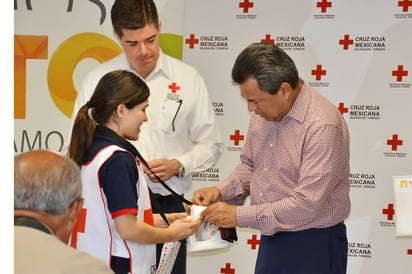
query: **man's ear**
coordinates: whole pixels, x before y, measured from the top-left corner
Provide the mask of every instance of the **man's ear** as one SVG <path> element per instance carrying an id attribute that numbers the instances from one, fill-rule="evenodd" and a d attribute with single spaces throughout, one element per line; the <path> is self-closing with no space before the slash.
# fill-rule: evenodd
<path id="1" fill-rule="evenodd" d="M 74 222 L 74 224 L 76 223 L 78 216 L 83 206 L 84 200 L 83 198 L 80 198 L 75 201 L 70 209 L 69 208 L 68 216 L 67 216 L 70 221 Z"/>
<path id="2" fill-rule="evenodd" d="M 80 198 L 73 202 L 73 204 L 64 215 L 56 217 L 55 220 L 56 223 L 54 232 L 57 238 L 58 238 L 65 243 L 69 243 L 70 236 L 74 227 L 75 226 L 80 212 L 83 206 L 83 198 Z"/>
<path id="3" fill-rule="evenodd" d="M 285 82 L 282 82 L 279 89 L 279 92 L 281 92 L 282 96 L 289 96 L 292 90 L 292 88 L 289 83 Z"/>

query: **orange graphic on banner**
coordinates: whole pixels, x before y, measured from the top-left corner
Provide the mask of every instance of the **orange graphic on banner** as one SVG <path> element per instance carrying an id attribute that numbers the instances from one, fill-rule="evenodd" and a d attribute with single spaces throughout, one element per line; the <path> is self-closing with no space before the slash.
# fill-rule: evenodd
<path id="1" fill-rule="evenodd" d="M 111 59 L 123 52 L 121 48 L 115 41 L 110 38 L 98 33 L 79 33 L 63 41 L 56 49 L 52 55 L 48 66 L 47 77 L 49 91 L 52 99 L 57 108 L 69 118 L 72 116 L 75 101 L 77 94 L 73 81 L 73 74 L 76 67 L 83 59 L 92 58 L 102 63 Z M 14 91 L 15 95 L 14 104 L 14 119 L 26 119 L 26 65 L 27 59 L 48 59 L 48 36 L 22 35 L 14 35 Z M 160 39 L 162 51 L 176 58 L 182 59 L 182 37 L 177 35 L 169 34 L 162 34 Z"/>
<path id="2" fill-rule="evenodd" d="M 15 35 L 14 36 L 14 119 L 26 119 L 26 59 L 48 59 L 48 36 Z"/>
<path id="3" fill-rule="evenodd" d="M 70 118 L 72 114 L 77 93 L 73 83 L 73 74 L 76 67 L 79 62 L 86 58 L 93 58 L 101 63 L 111 59 L 118 55 L 122 52 L 121 48 L 111 39 L 103 35 L 96 33 L 80 33 L 69 38 L 62 43 L 55 51 L 52 57 L 51 57 L 48 69 L 48 84 L 51 97 L 58 109 L 62 111 L 66 116 Z"/>
<path id="4" fill-rule="evenodd" d="M 407 188 L 408 186 L 408 181 L 406 180 L 400 180 L 400 188 Z"/>

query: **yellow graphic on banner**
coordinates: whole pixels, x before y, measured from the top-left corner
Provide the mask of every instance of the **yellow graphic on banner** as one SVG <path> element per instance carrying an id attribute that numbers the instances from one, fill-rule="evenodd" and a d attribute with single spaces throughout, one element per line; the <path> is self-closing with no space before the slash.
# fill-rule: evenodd
<path id="1" fill-rule="evenodd" d="M 56 49 L 52 55 L 49 62 L 47 74 L 47 80 L 50 95 L 56 107 L 69 118 L 72 114 L 77 93 L 73 81 L 73 74 L 79 62 L 87 58 L 92 58 L 101 63 L 109 60 L 122 53 L 122 49 L 115 41 L 110 38 L 98 33 L 79 33 L 63 41 Z M 48 59 L 48 36 L 15 35 L 14 59 L 15 67 L 14 80 L 15 84 L 14 119 L 26 119 L 26 65 L 27 59 Z M 183 36 L 172 34 L 160 34 L 160 46 L 165 53 L 181 60 L 183 48 Z"/>
<path id="2" fill-rule="evenodd" d="M 76 67 L 79 62 L 86 58 L 93 58 L 101 63 L 111 59 L 120 54 L 123 50 L 113 40 L 103 35 L 96 33 L 80 33 L 69 38 L 62 43 L 55 51 L 50 60 L 47 76 L 50 94 L 55 104 L 66 116 L 70 118 L 73 111 L 75 99 L 77 95 L 74 85 L 72 76 Z"/>
<path id="3" fill-rule="evenodd" d="M 408 181 L 406 180 L 400 180 L 400 188 L 407 188 L 408 186 Z"/>

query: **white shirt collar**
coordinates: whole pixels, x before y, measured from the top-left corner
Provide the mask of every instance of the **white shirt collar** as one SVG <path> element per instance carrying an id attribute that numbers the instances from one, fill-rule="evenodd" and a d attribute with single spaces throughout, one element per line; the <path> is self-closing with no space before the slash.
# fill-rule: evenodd
<path id="1" fill-rule="evenodd" d="M 169 77 L 170 73 L 170 69 L 168 65 L 167 59 L 165 55 L 161 49 L 159 49 L 159 57 L 156 63 L 155 67 L 146 79 L 146 81 L 150 80 L 150 78 L 154 77 L 159 73 L 163 73 L 167 78 L 171 78 Z"/>

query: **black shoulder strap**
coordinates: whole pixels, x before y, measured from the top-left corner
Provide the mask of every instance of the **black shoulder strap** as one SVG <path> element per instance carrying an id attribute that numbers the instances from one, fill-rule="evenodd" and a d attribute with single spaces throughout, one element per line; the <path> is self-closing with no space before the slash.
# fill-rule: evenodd
<path id="1" fill-rule="evenodd" d="M 148 188 L 149 192 L 151 201 L 152 201 L 152 207 L 154 207 L 161 216 L 163 220 L 164 220 L 167 225 L 171 225 L 170 224 L 167 219 L 164 212 L 161 208 L 159 203 L 150 188 L 149 186 Z"/>
<path id="2" fill-rule="evenodd" d="M 175 192 L 158 177 L 150 168 L 147 163 L 136 148 L 129 142 L 125 139 L 116 134 L 115 132 L 110 129 L 100 125 L 97 125 L 96 129 L 96 133 L 104 135 L 109 137 L 115 140 L 125 147 L 127 151 L 133 155 L 133 157 L 137 157 L 150 171 L 159 181 L 160 183 L 174 195 L 184 202 L 189 204 L 193 204 L 191 202 L 186 200 Z M 160 214 L 164 221 L 169 225 L 168 221 L 156 198 L 148 186 L 150 197 L 152 202 L 152 206 L 154 206 Z"/>
<path id="3" fill-rule="evenodd" d="M 177 193 L 172 189 L 162 180 L 152 171 L 148 164 L 138 151 L 137 152 L 137 156 L 140 161 L 146 166 L 159 182 L 172 194 L 184 203 L 188 205 L 192 205 L 193 203 L 190 201 L 189 201 L 182 196 Z"/>

